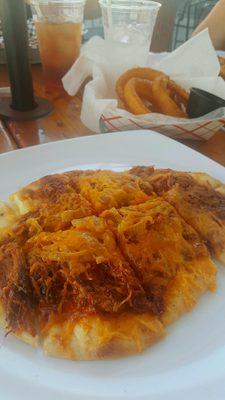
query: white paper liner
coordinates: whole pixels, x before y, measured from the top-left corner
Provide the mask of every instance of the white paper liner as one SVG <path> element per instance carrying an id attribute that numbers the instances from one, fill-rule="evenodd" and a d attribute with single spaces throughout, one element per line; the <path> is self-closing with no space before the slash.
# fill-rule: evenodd
<path id="1" fill-rule="evenodd" d="M 173 138 L 200 140 L 208 140 L 220 129 L 225 125 L 225 108 L 217 110 L 203 117 L 195 119 L 180 119 L 152 113 L 140 116 L 136 116 L 124 110 L 118 108 L 118 101 L 114 90 L 116 81 L 122 71 L 120 61 L 120 68 L 107 62 L 107 53 L 111 50 L 105 47 L 105 41 L 98 37 L 94 37 L 82 47 L 81 55 L 63 79 L 64 88 L 71 96 L 75 95 L 83 83 L 89 76 L 93 78 L 85 85 L 81 114 L 81 119 L 85 126 L 95 132 L 101 132 L 120 131 L 136 129 L 151 129 Z M 205 30 L 169 54 L 149 54 L 148 66 L 166 72 L 175 81 L 188 90 L 193 86 L 207 91 L 225 99 L 225 82 L 219 75 L 220 67 L 216 51 L 213 46 L 207 30 Z"/>

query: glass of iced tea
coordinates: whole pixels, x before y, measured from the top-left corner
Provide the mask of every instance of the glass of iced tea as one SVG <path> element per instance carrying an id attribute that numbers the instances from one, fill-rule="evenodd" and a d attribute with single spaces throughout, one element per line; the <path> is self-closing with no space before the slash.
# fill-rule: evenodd
<path id="1" fill-rule="evenodd" d="M 30 0 L 36 27 L 40 53 L 42 63 L 47 86 L 62 86 L 61 79 L 70 68 L 78 57 L 80 53 L 83 19 L 85 0 Z"/>

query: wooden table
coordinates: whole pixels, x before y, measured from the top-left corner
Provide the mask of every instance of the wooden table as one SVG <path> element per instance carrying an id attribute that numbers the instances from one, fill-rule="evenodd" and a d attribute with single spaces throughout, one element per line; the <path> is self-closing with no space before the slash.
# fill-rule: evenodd
<path id="1" fill-rule="evenodd" d="M 50 100 L 54 105 L 54 112 L 45 118 L 36 121 L 20 122 L 16 122 L 10 121 L 6 122 L 0 121 L 0 153 L 37 144 L 49 142 L 63 139 L 88 135 L 93 134 L 80 122 L 80 113 L 82 101 L 82 97 L 81 93 L 74 97 L 69 96 L 63 91 L 53 92 L 45 92 L 43 81 L 42 71 L 40 66 L 34 66 L 32 69 L 36 94 L 40 96 L 44 96 Z M 225 132 L 221 131 L 216 134 L 213 138 L 206 142 L 183 141 L 186 145 L 193 148 L 212 159 L 225 166 Z M 8 78 L 5 66 L 0 66 L 0 87 L 4 87 L 8 85 Z"/>

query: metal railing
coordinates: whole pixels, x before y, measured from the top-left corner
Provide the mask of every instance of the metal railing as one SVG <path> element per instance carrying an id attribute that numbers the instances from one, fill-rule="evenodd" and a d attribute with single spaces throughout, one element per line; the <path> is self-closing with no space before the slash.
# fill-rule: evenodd
<path id="1" fill-rule="evenodd" d="M 178 12 L 175 23 L 174 32 L 173 47 L 176 48 L 180 44 L 189 39 L 193 31 L 198 25 L 208 14 L 217 2 L 216 0 L 187 0 L 182 10 Z M 182 32 L 182 39 L 180 39 L 179 36 Z"/>

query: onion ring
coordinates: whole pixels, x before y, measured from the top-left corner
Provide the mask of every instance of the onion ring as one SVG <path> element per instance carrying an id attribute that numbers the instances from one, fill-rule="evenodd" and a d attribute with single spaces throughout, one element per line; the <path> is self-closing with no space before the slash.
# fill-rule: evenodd
<path id="1" fill-rule="evenodd" d="M 127 82 L 132 78 L 138 78 L 145 79 L 151 81 L 161 76 L 166 76 L 165 74 L 159 71 L 149 68 L 144 68 L 139 67 L 131 69 L 130 69 L 120 76 L 121 77 L 117 80 L 116 87 L 116 91 L 119 98 L 123 101 L 124 101 L 124 89 Z"/>
<path id="2" fill-rule="evenodd" d="M 176 86 L 174 86 L 175 82 L 169 80 L 169 78 L 164 76 L 161 76 L 153 81 L 152 86 L 152 92 L 155 104 L 156 104 L 158 108 L 160 113 L 171 116 L 181 118 L 187 118 L 187 116 L 185 112 L 180 108 L 172 98 L 167 90 L 168 90 L 170 85 L 172 89 Z M 180 91 L 178 91 L 179 96 L 180 95 Z"/>
<path id="3" fill-rule="evenodd" d="M 135 78 L 131 78 L 126 84 L 124 88 L 124 99 L 129 109 L 129 111 L 136 115 L 151 113 L 151 109 L 146 106 L 141 98 L 142 97 L 147 100 L 152 104 L 153 103 L 152 88 L 152 84 L 150 81 L 143 79 Z"/>
<path id="4" fill-rule="evenodd" d="M 188 102 L 189 98 L 189 93 L 178 84 L 174 81 L 170 79 L 168 83 L 168 90 L 170 94 L 170 96 L 181 109 L 183 105 L 183 107 L 185 110 L 187 107 Z"/>

